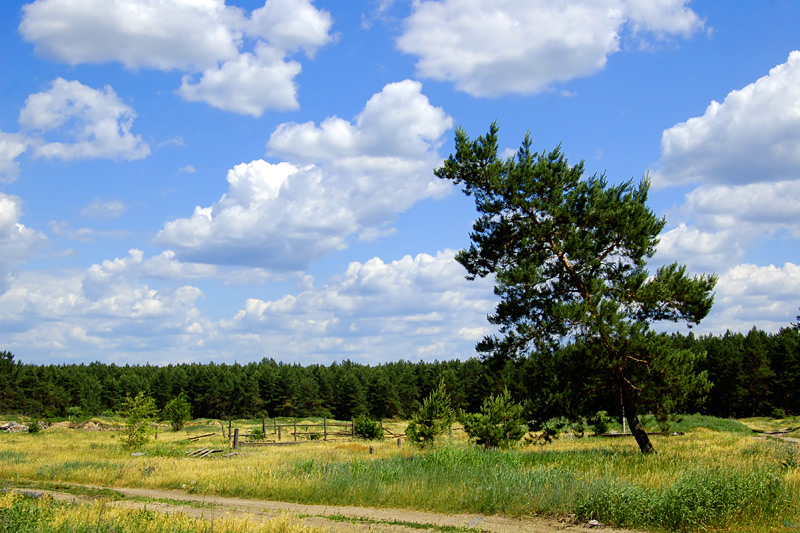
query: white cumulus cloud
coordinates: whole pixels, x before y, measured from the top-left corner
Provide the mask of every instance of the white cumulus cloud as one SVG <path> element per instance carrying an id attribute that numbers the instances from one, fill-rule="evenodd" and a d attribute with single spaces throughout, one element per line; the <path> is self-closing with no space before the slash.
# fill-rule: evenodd
<path id="1" fill-rule="evenodd" d="M 649 32 L 659 37 L 675 34 L 687 36 L 703 27 L 703 23 L 693 11 L 686 7 L 687 0 L 574 0 L 555 2 L 544 0 L 498 0 L 491 2 L 479 0 L 414 0 L 412 13 L 405 23 L 405 31 L 396 42 L 399 50 L 418 56 L 417 71 L 423 77 L 453 82 L 458 89 L 474 96 L 496 96 L 509 93 L 528 94 L 546 90 L 556 83 L 590 75 L 604 68 L 609 56 L 620 49 L 620 34 L 625 24 L 630 24 L 635 33 Z"/>
<path id="2" fill-rule="evenodd" d="M 20 221 L 22 214 L 22 202 L 18 197 L 0 193 L 0 293 L 7 287 L 12 275 L 19 264 L 29 259 L 37 249 L 46 242 L 46 238 L 43 234 L 25 226 Z"/>
<path id="3" fill-rule="evenodd" d="M 245 27 L 248 35 L 264 39 L 273 46 L 290 53 L 303 49 L 307 55 L 312 56 L 317 49 L 331 41 L 332 37 L 329 32 L 333 22 L 329 12 L 317 10 L 309 0 L 268 0 L 263 7 L 253 11 L 250 18 Z"/>
<path id="4" fill-rule="evenodd" d="M 44 56 L 70 64 L 120 62 L 128 68 L 185 69 L 202 69 L 237 56 L 245 18 L 240 9 L 224 5 L 224 0 L 82 0 L 78 2 L 67 0 L 38 0 L 23 7 L 23 16 L 19 29 L 23 38 L 35 44 L 35 51 Z"/>
<path id="5" fill-rule="evenodd" d="M 761 266 L 748 263 L 740 264 L 721 274 L 716 289 L 715 305 L 707 320 L 702 324 L 703 330 L 718 333 L 728 328 L 734 331 L 746 331 L 754 326 L 767 331 L 776 331 L 782 327 L 788 326 L 798 314 L 798 302 L 800 302 L 800 265 L 788 261 L 782 266 L 769 265 Z"/>
<path id="6" fill-rule="evenodd" d="M 72 64 L 119 62 L 129 69 L 148 68 L 168 71 L 177 70 L 186 73 L 177 94 L 189 101 L 201 101 L 230 112 L 259 116 L 267 109 L 284 110 L 297 108 L 295 78 L 301 70 L 300 63 L 287 59 L 301 49 L 308 56 L 332 40 L 330 30 L 333 22 L 329 13 L 315 8 L 309 0 L 266 0 L 263 6 L 248 14 L 244 9 L 226 4 L 225 0 L 87 0 L 79 2 L 68 0 L 37 0 L 24 7 L 19 30 L 24 39 L 34 44 L 36 53 L 55 60 Z"/>
<path id="7" fill-rule="evenodd" d="M 22 135 L 13 133 L 7 133 L 0 131 L 0 182 L 13 182 L 17 178 L 19 171 L 19 165 L 16 159 L 18 157 L 28 149 L 28 142 Z"/>
<path id="8" fill-rule="evenodd" d="M 182 260 L 224 264 L 239 264 L 283 270 L 301 270 L 319 256 L 347 247 L 347 239 L 354 234 L 366 238 L 381 234 L 396 215 L 423 198 L 442 196 L 450 190 L 448 185 L 435 178 L 431 171 L 441 160 L 437 150 L 453 121 L 442 110 L 431 105 L 417 82 L 405 81 L 388 85 L 368 101 L 364 109 L 352 122 L 336 117 L 327 118 L 318 126 L 313 123 L 280 125 L 271 136 L 267 146 L 270 153 L 289 161 L 274 164 L 261 160 L 239 164 L 228 172 L 229 191 L 210 207 L 196 207 L 192 216 L 167 222 L 156 239 L 173 249 Z"/>
<path id="9" fill-rule="evenodd" d="M 721 103 L 712 101 L 702 116 L 691 118 L 664 131 L 661 144 L 662 154 L 654 180 L 654 186 L 695 185 L 674 214 L 680 224 L 665 233 L 656 258 L 664 262 L 678 260 L 696 271 L 707 270 L 721 273 L 715 306 L 704 328 L 712 332 L 716 328 L 748 329 L 754 325 L 770 330 L 787 325 L 796 315 L 800 292 L 797 264 L 787 262 L 783 267 L 753 264 L 762 260 L 754 251 L 768 244 L 776 249 L 800 250 L 800 52 L 793 51 L 786 62 L 771 69 L 767 75 L 741 89 L 731 91 Z"/>
<path id="10" fill-rule="evenodd" d="M 793 51 L 786 62 L 771 69 L 767 75 L 741 89 L 730 92 L 722 103 L 711 101 L 703 116 L 691 118 L 664 131 L 661 142 L 662 153 L 658 171 L 653 176 L 654 186 L 666 186 L 690 183 L 735 185 L 792 180 L 800 178 L 800 51 Z"/>
<path id="11" fill-rule="evenodd" d="M 45 361 L 54 356 L 62 359 L 77 356 L 90 361 L 103 355 L 119 362 L 163 364 L 197 360 L 233 361 L 273 354 L 287 360 L 309 363 L 349 359 L 372 364 L 400 359 L 428 359 L 472 356 L 476 339 L 489 331 L 485 318 L 496 303 L 490 280 L 466 281 L 453 249 L 386 261 L 376 257 L 365 262 L 352 262 L 344 272 L 315 287 L 311 281 L 272 299 L 248 298 L 231 317 L 212 322 L 199 307 L 204 294 L 198 287 L 186 285 L 159 289 L 140 281 L 155 270 L 171 270 L 175 277 L 203 276 L 216 267 L 181 264 L 169 252 L 147 259 L 141 251 L 133 249 L 126 256 L 96 263 L 84 271 L 52 273 L 26 270 L 15 277 L 8 290 L 0 294 L 0 321 L 4 326 L 4 340 L 9 348 L 25 354 L 27 361 Z"/>
<path id="12" fill-rule="evenodd" d="M 248 299 L 242 309 L 231 319 L 220 322 L 221 331 L 238 338 L 281 348 L 284 353 L 288 352 L 306 358 L 314 355 L 327 360 L 349 358 L 371 362 L 395 360 L 399 358 L 429 359 L 473 355 L 476 337 L 489 332 L 485 316 L 493 310 L 495 303 L 490 280 L 468 281 L 464 279 L 463 268 L 454 260 L 454 250 L 444 250 L 435 255 L 421 254 L 387 262 L 377 257 L 365 262 L 352 262 L 342 275 L 333 277 L 324 287 L 307 289 L 295 295 L 286 295 L 274 300 Z"/>
<path id="13" fill-rule="evenodd" d="M 150 146 L 139 136 L 130 132 L 136 114 L 133 109 L 121 101 L 110 86 L 97 90 L 77 82 L 58 78 L 52 84 L 51 89 L 29 95 L 19 116 L 20 127 L 32 134 L 39 133 L 46 137 L 63 139 L 56 141 L 30 141 L 33 146 L 34 156 L 63 159 L 110 158 L 133 160 L 143 158 L 150 154 Z"/>
<path id="14" fill-rule="evenodd" d="M 293 61 L 286 61 L 282 53 L 278 50 L 260 42 L 256 47 L 254 54 L 244 53 L 220 65 L 205 70 L 199 81 L 193 83 L 192 76 L 184 76 L 178 92 L 186 101 L 203 101 L 214 107 L 227 111 L 259 117 L 266 109 L 283 110 L 296 109 L 299 105 L 297 101 L 297 88 L 293 80 L 301 70 L 300 63 Z"/>

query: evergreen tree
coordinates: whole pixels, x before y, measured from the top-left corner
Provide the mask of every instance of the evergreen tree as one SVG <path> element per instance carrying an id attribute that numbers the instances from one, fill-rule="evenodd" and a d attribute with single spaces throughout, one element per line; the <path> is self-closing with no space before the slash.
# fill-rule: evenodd
<path id="1" fill-rule="evenodd" d="M 456 151 L 435 174 L 464 187 L 465 194 L 474 196 L 479 217 L 473 226 L 471 246 L 456 256 L 471 278 L 495 275 L 495 293 L 502 299 L 489 321 L 499 326 L 502 337 L 490 336 L 479 343 L 478 350 L 494 357 L 506 358 L 532 353 L 546 357 L 563 344 L 581 343 L 593 357 L 592 371 L 620 393 L 630 428 L 642 452 L 655 451 L 637 417 L 641 408 L 668 408 L 657 393 L 679 385 L 681 390 L 671 390 L 671 395 L 685 395 L 684 387 L 704 386 L 704 380 L 691 377 L 696 357 L 690 352 L 672 350 L 667 338 L 650 330 L 650 323 L 663 320 L 697 323 L 709 313 L 716 276 L 688 277 L 685 268 L 675 264 L 664 266 L 650 277 L 645 261 L 653 255 L 665 222 L 646 207 L 649 180 L 610 185 L 603 175 L 583 179 L 583 163 L 570 167 L 559 148 L 544 154 L 532 153 L 530 136 L 526 136 L 515 158 L 501 159 L 497 156 L 497 126 L 493 123 L 488 134 L 472 141 L 460 127 L 456 133 Z"/>
<path id="2" fill-rule="evenodd" d="M 469 437 L 478 444 L 488 448 L 507 448 L 518 442 L 526 432 L 528 428 L 524 426 L 523 406 L 512 399 L 508 389 L 504 389 L 502 393 L 495 396 L 491 396 L 485 400 L 479 413 L 472 414 L 461 411 L 459 415 L 459 419 Z"/>
<path id="3" fill-rule="evenodd" d="M 753 327 L 745 337 L 743 346 L 742 373 L 743 385 L 747 392 L 748 416 L 754 416 L 769 414 L 766 408 L 771 390 L 772 380 L 775 376 L 771 368 L 766 343 L 766 334 Z"/>
<path id="4" fill-rule="evenodd" d="M 423 401 L 421 408 L 415 413 L 406 430 L 406 434 L 410 442 L 423 447 L 429 446 L 434 444 L 436 437 L 447 431 L 455 420 L 455 413 L 451 406 L 450 398 L 446 391 L 445 382 L 441 380 L 438 387 L 431 392 Z"/>

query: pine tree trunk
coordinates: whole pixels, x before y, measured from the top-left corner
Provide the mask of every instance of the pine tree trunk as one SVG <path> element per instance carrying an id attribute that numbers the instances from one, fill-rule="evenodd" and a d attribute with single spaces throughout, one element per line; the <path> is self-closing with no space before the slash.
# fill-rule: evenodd
<path id="1" fill-rule="evenodd" d="M 622 386 L 623 392 L 622 396 L 625 415 L 629 425 L 631 432 L 640 448 L 640 451 L 645 454 L 656 453 L 644 428 L 638 418 L 638 412 L 636 404 L 634 391 L 629 384 L 625 383 Z"/>

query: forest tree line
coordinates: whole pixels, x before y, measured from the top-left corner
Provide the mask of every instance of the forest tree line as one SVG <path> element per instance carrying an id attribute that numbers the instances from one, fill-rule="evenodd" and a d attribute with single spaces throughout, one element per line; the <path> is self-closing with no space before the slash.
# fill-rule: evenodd
<path id="1" fill-rule="evenodd" d="M 476 359 L 428 362 L 400 361 L 373 366 L 346 361 L 325 366 L 290 364 L 270 359 L 244 364 L 183 364 L 163 366 L 140 365 L 90 364 L 33 365 L 16 361 L 12 352 L 0 352 L 0 413 L 14 413 L 43 418 L 63 417 L 79 408 L 84 415 L 110 414 L 120 406 L 126 396 L 143 392 L 154 399 L 159 410 L 183 391 L 190 402 L 193 416 L 219 419 L 269 416 L 297 417 L 324 416 L 347 420 L 365 414 L 375 419 L 410 418 L 422 401 L 443 379 L 454 408 L 477 413 L 485 398 L 508 389 L 516 400 L 527 404 L 530 418 L 541 420 L 555 416 L 590 416 L 601 409 L 617 417 L 620 413 L 618 394 L 598 383 L 599 392 L 589 401 L 569 394 L 569 380 L 589 380 L 593 377 L 581 374 L 580 357 L 553 357 L 554 367 L 543 363 L 541 358 L 496 361 Z M 800 328 L 795 324 L 772 334 L 753 328 L 750 332 L 701 336 L 674 334 L 669 337 L 676 348 L 688 348 L 706 353 L 696 371 L 706 373 L 711 386 L 702 396 L 674 399 L 675 411 L 736 418 L 800 413 Z"/>

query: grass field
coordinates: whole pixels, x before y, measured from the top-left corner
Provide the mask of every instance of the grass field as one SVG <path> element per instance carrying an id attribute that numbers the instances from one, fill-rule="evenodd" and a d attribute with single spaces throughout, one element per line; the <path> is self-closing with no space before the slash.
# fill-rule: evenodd
<path id="1" fill-rule="evenodd" d="M 800 455 L 797 444 L 773 438 L 756 439 L 748 427 L 735 421 L 690 415 L 675 425 L 674 430 L 687 432 L 681 436 L 653 436 L 658 455 L 642 456 L 632 439 L 576 438 L 567 435 L 546 446 L 534 445 L 510 451 L 484 451 L 469 444 L 459 430 L 429 451 L 416 450 L 404 442 L 400 448 L 393 439 L 381 442 L 350 440 L 306 442 L 298 446 L 244 447 L 233 457 L 188 458 L 185 452 L 204 447 L 229 448 L 228 440 L 221 437 L 217 421 L 196 421 L 180 432 L 163 430 L 135 456 L 120 445 L 118 433 L 53 427 L 36 434 L 0 434 L 0 483 L 8 487 L 71 483 L 110 487 L 181 489 L 192 493 L 306 503 L 401 508 L 441 512 L 499 514 L 521 517 L 537 515 L 570 515 L 581 521 L 596 519 L 607 524 L 641 529 L 675 531 L 800 531 Z M 234 426 L 244 430 L 260 427 L 261 421 L 235 421 Z M 217 431 L 217 436 L 188 443 L 187 437 Z M 385 425 L 396 433 L 402 433 L 403 423 Z M 800 426 L 800 420 L 785 420 L 782 427 Z"/>

